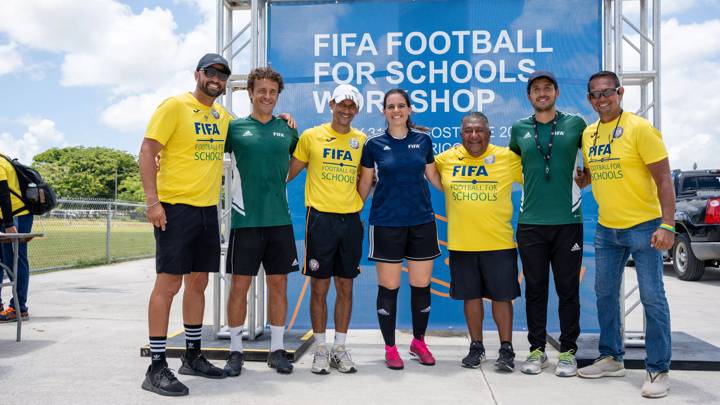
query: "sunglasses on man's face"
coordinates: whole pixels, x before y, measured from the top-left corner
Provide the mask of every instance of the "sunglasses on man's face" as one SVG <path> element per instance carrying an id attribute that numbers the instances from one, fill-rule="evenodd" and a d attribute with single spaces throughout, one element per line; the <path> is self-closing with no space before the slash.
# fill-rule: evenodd
<path id="1" fill-rule="evenodd" d="M 208 78 L 213 78 L 217 77 L 220 81 L 225 81 L 229 78 L 229 74 L 228 74 L 217 69 L 211 66 L 203 69 L 202 69 L 205 74 Z"/>
<path id="2" fill-rule="evenodd" d="M 615 88 L 609 88 L 604 90 L 596 91 L 589 92 L 588 95 L 593 99 L 599 99 L 603 96 L 606 97 L 606 98 L 618 93 L 619 89 L 619 87 Z"/>

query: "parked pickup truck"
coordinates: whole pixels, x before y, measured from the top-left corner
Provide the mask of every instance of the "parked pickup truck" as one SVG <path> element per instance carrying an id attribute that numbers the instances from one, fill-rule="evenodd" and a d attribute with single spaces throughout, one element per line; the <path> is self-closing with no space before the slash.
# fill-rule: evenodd
<path id="1" fill-rule="evenodd" d="M 706 267 L 715 266 L 720 266 L 720 170 L 697 170 L 689 171 L 673 170 L 672 175 L 676 196 L 676 208 L 675 217 L 677 234 L 674 246 L 669 253 L 675 271 L 681 280 L 692 281 L 699 280 L 703 275 Z"/>

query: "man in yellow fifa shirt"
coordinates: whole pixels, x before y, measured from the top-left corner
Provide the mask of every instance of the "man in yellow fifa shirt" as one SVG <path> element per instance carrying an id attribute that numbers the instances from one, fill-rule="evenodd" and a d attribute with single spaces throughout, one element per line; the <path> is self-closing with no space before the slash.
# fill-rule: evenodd
<path id="1" fill-rule="evenodd" d="M 156 242 L 156 281 L 150 297 L 148 312 L 149 338 L 152 361 L 141 388 L 165 396 L 180 396 L 189 394 L 188 388 L 176 379 L 164 358 L 169 315 L 173 299 L 184 282 L 183 307 L 186 347 L 179 373 L 210 378 L 225 378 L 225 372 L 202 357 L 200 343 L 204 309 L 204 292 L 208 282 L 208 273 L 220 271 L 220 241 L 217 211 L 223 167 L 224 147 L 231 115 L 214 100 L 224 92 L 230 71 L 229 63 L 219 54 L 206 54 L 200 59 L 194 74 L 197 85 L 194 91 L 171 97 L 162 102 L 151 118 L 141 147 L 139 159 L 141 177 L 146 199 L 148 220 L 153 224 Z M 155 160 L 159 154 L 162 164 L 157 171 Z"/>
<path id="2" fill-rule="evenodd" d="M 31 233 L 34 216 L 27 211 L 23 202 L 19 197 L 21 193 L 20 184 L 17 173 L 11 162 L 3 154 L 0 158 L 0 233 Z M 16 322 L 19 315 L 23 321 L 29 319 L 27 300 L 30 273 L 27 249 L 27 243 L 19 243 L 17 270 L 15 276 L 17 280 L 17 293 L 8 304 L 4 309 L 0 300 L 0 323 Z M 13 263 L 13 245 L 7 243 L 0 246 L 0 262 L 12 269 Z M 3 271 L 0 267 L 0 281 L 3 277 Z"/>
<path id="3" fill-rule="evenodd" d="M 450 297 L 464 301 L 465 316 L 472 342 L 468 354 L 462 361 L 462 367 L 478 368 L 485 359 L 485 349 L 482 342 L 483 298 L 492 299 L 492 313 L 500 336 L 501 346 L 495 366 L 499 370 L 509 372 L 514 370 L 514 352 L 512 346 L 513 299 L 520 296 L 518 277 L 517 254 L 511 222 L 513 207 L 511 197 L 512 183 L 522 183 L 521 158 L 507 148 L 490 144 L 490 127 L 487 117 L 479 112 L 471 112 L 463 118 L 461 126 L 462 145 L 458 145 L 436 156 L 435 163 L 445 194 L 448 223 L 448 248 L 450 252 L 449 262 L 451 275 Z M 431 182 L 438 188 L 437 180 L 430 178 Z"/>
<path id="4" fill-rule="evenodd" d="M 352 373 L 358 370 L 345 347 L 345 341 L 351 316 L 353 279 L 359 274 L 359 266 L 362 250 L 363 228 L 359 215 L 364 203 L 357 190 L 358 168 L 366 135 L 350 125 L 360 106 L 360 92 L 354 87 L 344 83 L 334 89 L 329 105 L 332 112 L 332 121 L 306 130 L 301 136 L 292 158 L 287 181 L 292 180 L 303 168 L 308 167 L 305 191 L 305 204 L 307 208 L 305 253 L 303 273 L 311 278 L 311 319 L 316 346 L 311 372 L 318 374 L 328 374 L 331 367 L 343 373 Z M 326 300 L 330 285 L 330 277 L 334 277 L 336 293 L 334 316 L 335 330 L 334 344 L 330 353 L 326 347 L 325 333 L 328 313 Z"/>
<path id="5" fill-rule="evenodd" d="M 644 397 L 656 398 L 666 396 L 669 388 L 668 374 L 671 356 L 670 314 L 664 289 L 662 251 L 673 247 L 675 200 L 667 153 L 660 132 L 644 119 L 630 112 L 623 111 L 620 105 L 624 92 L 617 74 L 607 71 L 601 71 L 591 76 L 588 83 L 588 99 L 600 119 L 585 129 L 582 142 L 583 156 L 591 177 L 593 194 L 598 204 L 599 216 L 595 239 L 596 278 L 595 286 L 600 333 L 599 347 L 600 357 L 591 365 L 578 370 L 579 377 L 596 378 L 608 376 L 624 376 L 622 335 L 620 330 L 621 318 L 619 303 L 620 286 L 626 261 L 631 253 L 635 262 L 641 300 L 645 312 L 646 326 L 645 342 L 647 355 L 645 360 L 647 375 L 641 392 Z"/>

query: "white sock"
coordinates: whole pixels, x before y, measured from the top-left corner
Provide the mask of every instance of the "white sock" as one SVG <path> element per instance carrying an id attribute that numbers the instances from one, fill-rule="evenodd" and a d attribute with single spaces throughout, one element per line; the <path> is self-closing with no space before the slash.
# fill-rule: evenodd
<path id="1" fill-rule="evenodd" d="M 325 333 L 317 333 L 313 332 L 313 336 L 315 341 L 315 344 L 316 348 L 321 349 L 326 349 L 326 337 Z"/>
<path id="2" fill-rule="evenodd" d="M 344 346 L 346 341 L 347 333 L 344 333 L 336 332 L 334 338 L 334 343 L 333 347 Z"/>
<path id="3" fill-rule="evenodd" d="M 270 351 L 272 352 L 284 349 L 284 335 L 285 329 L 284 325 L 282 326 L 276 326 L 270 325 L 271 333 L 271 340 Z"/>
<path id="4" fill-rule="evenodd" d="M 243 352 L 242 336 L 243 334 L 243 325 L 236 327 L 230 327 L 230 334 L 231 340 L 230 349 L 232 351 Z"/>

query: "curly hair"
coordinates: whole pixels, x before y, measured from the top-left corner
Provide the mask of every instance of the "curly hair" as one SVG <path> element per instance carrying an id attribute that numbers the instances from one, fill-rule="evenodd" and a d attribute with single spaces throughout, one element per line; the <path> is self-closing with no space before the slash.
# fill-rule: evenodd
<path id="1" fill-rule="evenodd" d="M 256 80 L 266 79 L 278 83 L 278 95 L 284 88 L 284 84 L 282 76 L 278 72 L 274 71 L 271 67 L 267 66 L 268 67 L 259 67 L 254 69 L 249 73 L 247 81 L 247 87 L 249 91 L 254 91 L 254 85 Z"/>

